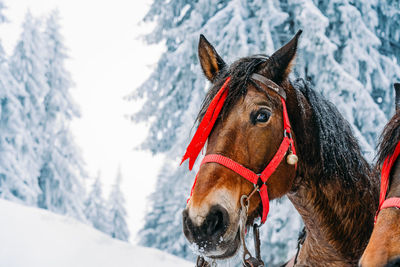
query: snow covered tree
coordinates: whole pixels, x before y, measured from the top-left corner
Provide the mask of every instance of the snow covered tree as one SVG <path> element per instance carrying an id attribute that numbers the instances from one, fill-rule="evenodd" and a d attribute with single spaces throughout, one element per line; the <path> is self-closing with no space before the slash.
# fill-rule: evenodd
<path id="1" fill-rule="evenodd" d="M 21 142 L 29 138 L 24 131 L 24 119 L 21 115 L 22 106 L 19 98 L 27 96 L 11 74 L 6 60 L 2 46 L 0 45 L 0 100 L 1 101 L 0 114 L 0 197 L 10 200 L 19 202 L 33 204 L 36 194 L 34 177 L 30 176 L 26 173 L 24 169 L 20 168 L 21 164 L 18 159 L 21 158 L 22 151 Z M 27 184 L 28 180 L 31 183 Z M 32 190 L 30 185 L 33 185 Z"/>
<path id="2" fill-rule="evenodd" d="M 20 99 L 26 96 L 26 94 L 21 86 L 19 86 L 10 71 L 6 55 L 0 42 L 0 160 L 0 197 L 10 200 L 20 202 L 26 202 L 33 205 L 36 192 L 30 188 L 30 184 L 24 182 L 29 181 L 34 184 L 32 177 L 27 177 L 25 171 L 19 167 L 20 165 L 18 160 L 21 152 L 21 140 L 27 137 L 24 132 L 24 118 L 21 113 L 22 107 Z M 0 1 L 0 23 L 7 21 L 3 13 L 5 7 L 2 1 Z"/>
<path id="3" fill-rule="evenodd" d="M 140 234 L 142 244 L 158 248 L 186 258 L 194 258 L 181 231 L 181 212 L 185 205 L 195 174 L 187 171 L 187 163 L 178 168 L 179 161 L 189 141 L 194 119 L 203 99 L 207 85 L 200 68 L 197 57 L 198 34 L 203 33 L 212 43 L 225 61 L 230 62 L 240 57 L 260 53 L 270 54 L 288 40 L 300 27 L 304 30 L 300 42 L 295 71 L 295 75 L 305 78 L 311 82 L 317 90 L 334 103 L 350 123 L 367 157 L 372 160 L 376 140 L 392 108 L 392 83 L 398 79 L 400 68 L 396 60 L 400 55 L 394 48 L 399 41 L 398 29 L 390 33 L 390 45 L 387 52 L 383 53 L 382 49 L 387 46 L 381 36 L 388 36 L 388 31 L 381 33 L 386 21 L 396 12 L 390 9 L 397 6 L 396 1 L 375 2 L 337 0 L 320 1 L 306 0 L 257 0 L 251 1 L 239 0 L 221 1 L 201 0 L 197 1 L 173 0 L 169 1 L 155 0 L 143 21 L 156 22 L 156 28 L 145 37 L 148 43 L 166 43 L 166 50 L 148 80 L 131 95 L 132 99 L 145 99 L 145 103 L 140 111 L 131 117 L 134 122 L 151 121 L 149 135 L 141 147 L 156 153 L 164 153 L 168 155 L 160 172 L 155 192 L 150 198 L 151 203 L 144 227 Z M 263 255 L 266 264 L 274 266 L 293 255 L 298 233 L 301 227 L 301 220 L 288 200 L 284 198 L 273 205 L 266 226 L 262 227 L 262 250 L 269 251 Z M 398 22 L 392 22 L 391 27 L 395 28 Z"/>
<path id="4" fill-rule="evenodd" d="M 282 25 L 282 29 L 292 26 L 305 29 L 305 34 L 300 42 L 299 62 L 297 69 L 301 76 L 306 76 L 322 94 L 334 103 L 349 122 L 353 125 L 353 129 L 360 140 L 364 151 L 371 155 L 380 131 L 386 123 L 385 111 L 391 111 L 392 99 L 393 94 L 392 85 L 400 71 L 399 67 L 393 60 L 379 53 L 380 41 L 374 32 L 378 22 L 376 11 L 369 3 L 358 2 L 359 8 L 348 1 L 332 1 L 318 2 L 317 6 L 311 1 L 290 1 L 290 4 L 283 6 L 283 10 L 291 14 L 290 18 Z M 389 92 L 385 99 L 376 92 Z M 382 107 L 387 109 L 383 110 L 378 105 L 384 103 Z"/>
<path id="5" fill-rule="evenodd" d="M 111 233 L 110 232 L 110 225 L 108 217 L 106 204 L 102 195 L 102 186 L 100 178 L 100 174 L 99 173 L 92 186 L 92 189 L 88 196 L 87 200 L 85 202 L 85 208 L 84 212 L 87 220 L 93 225 L 93 227 L 107 234 Z"/>
<path id="6" fill-rule="evenodd" d="M 58 13 L 54 11 L 47 21 L 45 32 L 42 31 L 41 23 L 28 12 L 22 27 L 23 31 L 8 65 L 0 43 L 0 99 L 1 103 L 0 116 L 0 197 L 30 205 L 34 205 L 62 214 L 66 214 L 85 221 L 83 199 L 85 194 L 81 179 L 85 176 L 80 152 L 75 145 L 69 129 L 69 121 L 80 114 L 70 96 L 71 79 L 69 73 L 65 69 L 63 61 L 67 58 L 59 31 Z M 4 22 L 3 10 L 4 6 L 0 1 L 0 22 Z"/>
<path id="7" fill-rule="evenodd" d="M 380 52 L 390 57 L 392 56 L 396 57 L 398 62 L 400 61 L 400 47 L 399 43 L 400 35 L 400 2 L 395 0 L 391 0 L 387 1 L 383 1 L 376 7 L 378 18 L 378 23 L 376 26 L 376 32 L 382 43 L 380 48 Z M 362 4 L 367 5 L 367 2 Z"/>
<path id="8" fill-rule="evenodd" d="M 108 216 L 110 221 L 110 235 L 111 237 L 125 241 L 128 241 L 130 233 L 125 219 L 127 215 L 124 205 L 125 205 L 125 200 L 123 194 L 120 189 L 122 178 L 122 174 L 119 168 L 117 175 L 116 180 L 114 184 L 108 200 L 109 212 Z"/>
<path id="9" fill-rule="evenodd" d="M 7 184 L 7 190 L 1 194 L 7 199 L 18 200 L 29 205 L 36 205 L 39 191 L 37 179 L 41 162 L 42 144 L 42 134 L 44 114 L 43 100 L 48 91 L 48 87 L 45 78 L 44 44 L 39 21 L 33 18 L 28 11 L 23 24 L 23 30 L 19 41 L 10 60 L 9 68 L 16 82 L 17 86 L 14 87 L 9 83 L 9 90 L 13 90 L 12 94 L 18 99 L 18 104 L 14 106 L 9 105 L 15 103 L 15 98 L 9 98 L 3 101 L 4 109 L 8 111 L 7 117 L 3 119 L 9 123 L 8 130 L 10 130 L 3 144 L 6 147 L 8 155 L 4 160 L 8 166 L 2 178 L 7 181 L 2 184 Z M 10 119 L 16 120 L 11 123 Z"/>
<path id="10" fill-rule="evenodd" d="M 70 90 L 72 82 L 69 72 L 65 69 L 66 49 L 63 44 L 63 39 L 60 34 L 59 15 L 58 11 L 53 11 L 46 23 L 45 33 L 46 47 L 46 65 L 45 74 L 47 85 L 49 89 L 48 93 L 45 95 L 43 103 L 45 111 L 43 122 L 43 129 L 42 138 L 43 142 L 42 159 L 38 180 L 40 188 L 40 194 L 38 198 L 38 206 L 42 208 L 50 210 L 57 213 L 66 214 L 84 221 L 83 206 L 85 191 L 81 181 L 85 175 L 83 168 L 84 164 L 79 151 L 75 144 L 69 129 L 69 122 L 75 117 L 79 117 L 79 111 L 71 97 Z"/>

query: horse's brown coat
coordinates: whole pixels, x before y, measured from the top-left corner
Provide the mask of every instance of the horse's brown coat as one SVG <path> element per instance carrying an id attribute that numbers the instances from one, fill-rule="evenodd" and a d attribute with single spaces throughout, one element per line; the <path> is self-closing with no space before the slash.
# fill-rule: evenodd
<path id="1" fill-rule="evenodd" d="M 371 239 L 366 249 L 360 262 L 362 267 L 378 267 L 385 266 L 386 263 L 395 258 L 400 257 L 400 229 L 399 225 L 400 221 L 400 211 L 393 208 L 388 208 L 381 211 L 378 217 L 374 230 L 372 234 Z"/>

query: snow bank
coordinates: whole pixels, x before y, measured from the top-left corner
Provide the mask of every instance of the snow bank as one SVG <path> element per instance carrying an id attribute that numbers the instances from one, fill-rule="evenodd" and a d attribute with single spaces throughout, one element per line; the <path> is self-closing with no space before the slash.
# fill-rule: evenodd
<path id="1" fill-rule="evenodd" d="M 0 200 L 0 266 L 15 267 L 23 267 L 27 266 L 34 267 L 94 267 L 155 266 L 193 266 L 193 263 L 188 262 L 171 255 L 155 249 L 136 246 L 112 238 L 92 228 L 73 219 L 51 213 L 45 210 L 24 206 L 4 200 Z"/>

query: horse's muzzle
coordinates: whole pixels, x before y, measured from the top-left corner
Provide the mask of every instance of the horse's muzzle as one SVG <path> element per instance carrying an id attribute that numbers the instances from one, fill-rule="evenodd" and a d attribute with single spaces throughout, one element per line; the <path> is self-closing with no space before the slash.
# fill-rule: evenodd
<path id="1" fill-rule="evenodd" d="M 228 228 L 229 222 L 229 217 L 228 213 L 226 209 L 219 205 L 213 205 L 210 210 L 206 217 L 200 225 L 195 225 L 189 215 L 188 209 L 185 209 L 182 214 L 183 218 L 183 230 L 186 237 L 190 243 L 195 243 L 203 251 L 210 251 L 215 249 L 223 240 L 223 236 Z"/>

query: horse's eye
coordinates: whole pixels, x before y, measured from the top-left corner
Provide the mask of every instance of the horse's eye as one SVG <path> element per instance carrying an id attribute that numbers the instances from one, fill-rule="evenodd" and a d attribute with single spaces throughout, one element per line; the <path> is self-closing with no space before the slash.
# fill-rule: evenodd
<path id="1" fill-rule="evenodd" d="M 259 109 L 252 117 L 252 121 L 254 124 L 259 123 L 264 123 L 268 121 L 270 117 L 271 114 L 269 110 L 265 109 Z"/>

